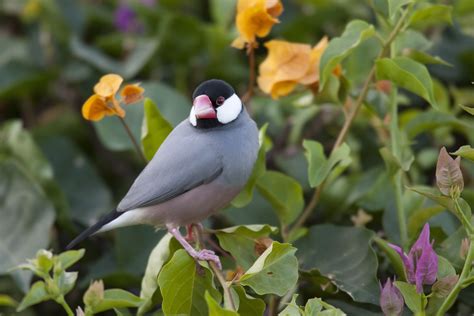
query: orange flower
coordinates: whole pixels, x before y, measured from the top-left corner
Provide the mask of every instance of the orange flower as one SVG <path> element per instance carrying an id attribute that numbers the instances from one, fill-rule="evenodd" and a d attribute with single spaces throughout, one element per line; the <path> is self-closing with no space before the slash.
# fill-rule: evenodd
<path id="1" fill-rule="evenodd" d="M 90 97 L 83 105 L 82 112 L 83 117 L 88 120 L 98 121 L 107 115 L 116 115 L 121 117 L 125 117 L 125 112 L 116 98 L 116 95 L 123 81 L 122 77 L 116 74 L 107 74 L 102 77 L 94 87 L 95 94 Z M 143 96 L 144 89 L 137 84 L 129 84 L 124 87 L 120 93 L 124 103 L 128 105 L 139 101 Z"/>
<path id="2" fill-rule="evenodd" d="M 121 90 L 120 94 L 124 103 L 128 105 L 139 101 L 143 98 L 144 89 L 137 84 L 128 84 Z"/>
<path id="3" fill-rule="evenodd" d="M 279 22 L 277 18 L 283 12 L 283 7 L 280 0 L 239 0 L 237 5 L 236 26 L 240 34 L 238 38 L 233 41 L 232 46 L 240 49 L 244 48 L 246 43 L 253 43 L 256 41 L 256 37 L 264 37 L 269 33 L 273 25 Z"/>
<path id="4" fill-rule="evenodd" d="M 321 57 L 328 44 L 328 39 L 325 37 L 313 48 L 309 45 L 276 40 L 269 41 L 265 45 L 268 50 L 268 55 L 259 68 L 258 84 L 262 91 L 270 95 L 275 99 L 287 95 L 293 91 L 297 84 L 301 84 L 307 86 L 319 84 L 319 65 Z M 339 64 L 333 72 L 339 76 L 341 72 Z"/>

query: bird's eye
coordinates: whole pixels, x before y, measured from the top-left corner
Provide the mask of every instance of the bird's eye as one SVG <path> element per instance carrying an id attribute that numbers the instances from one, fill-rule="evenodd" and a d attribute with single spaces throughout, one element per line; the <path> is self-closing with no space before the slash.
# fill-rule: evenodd
<path id="1" fill-rule="evenodd" d="M 219 96 L 216 100 L 216 105 L 220 106 L 221 105 L 225 102 L 225 98 L 223 96 Z"/>

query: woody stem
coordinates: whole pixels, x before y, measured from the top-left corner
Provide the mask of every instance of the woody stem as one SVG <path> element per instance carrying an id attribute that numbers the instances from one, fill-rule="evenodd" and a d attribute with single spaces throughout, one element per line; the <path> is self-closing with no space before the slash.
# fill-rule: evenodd
<path id="1" fill-rule="evenodd" d="M 332 148 L 331 153 L 335 151 L 343 142 L 359 110 L 364 102 L 370 88 L 370 84 L 373 80 L 375 76 L 376 65 L 374 63 L 364 83 L 361 91 L 353 106 L 351 108 L 342 128 L 339 133 L 337 138 Z M 311 215 L 319 200 L 326 181 L 323 181 L 315 190 L 310 201 L 305 208 L 301 215 L 286 236 L 289 236 L 302 226 Z M 409 13 L 413 5 L 409 5 L 403 13 L 387 39 L 383 44 L 382 48 L 377 58 L 378 59 L 384 57 L 390 49 L 392 43 L 403 28 Z"/>
<path id="2" fill-rule="evenodd" d="M 247 47 L 247 53 L 249 61 L 249 78 L 248 87 L 246 92 L 242 99 L 244 103 L 245 102 L 251 101 L 250 100 L 253 95 L 256 75 L 255 74 L 255 49 L 254 44 L 250 43 L 249 43 Z M 248 103 L 247 106 L 248 108 Z"/>
<path id="3" fill-rule="evenodd" d="M 134 146 L 136 151 L 144 162 L 147 163 L 147 160 L 144 155 L 141 149 L 131 131 L 128 125 L 122 117 L 118 116 L 117 116 L 122 124 L 127 134 L 132 142 Z"/>

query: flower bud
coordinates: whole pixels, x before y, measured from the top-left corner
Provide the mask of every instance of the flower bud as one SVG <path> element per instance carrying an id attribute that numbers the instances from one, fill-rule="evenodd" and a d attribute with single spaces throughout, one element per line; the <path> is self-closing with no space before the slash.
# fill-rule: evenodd
<path id="1" fill-rule="evenodd" d="M 436 182 L 439 189 L 443 195 L 450 196 L 455 199 L 458 198 L 464 187 L 463 176 L 460 167 L 460 157 L 453 159 L 447 152 L 446 148 L 444 146 L 440 151 L 438 158 L 436 170 Z"/>
<path id="2" fill-rule="evenodd" d="M 50 251 L 42 249 L 37 252 L 36 256 L 36 260 L 34 262 L 38 270 L 39 270 L 45 273 L 48 273 L 51 269 L 53 265 L 53 255 Z"/>
<path id="3" fill-rule="evenodd" d="M 380 301 L 380 305 L 383 312 L 385 316 L 398 316 L 402 314 L 404 307 L 404 300 L 399 290 L 392 283 L 390 279 L 387 280 L 381 291 Z"/>
<path id="4" fill-rule="evenodd" d="M 84 302 L 86 306 L 88 306 L 93 307 L 98 305 L 104 298 L 104 285 L 102 280 L 98 280 L 100 281 L 95 281 L 90 285 L 88 289 L 85 293 L 83 299 Z"/>

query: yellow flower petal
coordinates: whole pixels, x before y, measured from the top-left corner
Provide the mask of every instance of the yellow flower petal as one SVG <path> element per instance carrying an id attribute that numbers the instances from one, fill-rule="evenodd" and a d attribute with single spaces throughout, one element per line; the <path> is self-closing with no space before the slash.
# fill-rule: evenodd
<path id="1" fill-rule="evenodd" d="M 128 105 L 139 101 L 143 98 L 144 89 L 137 84 L 128 84 L 121 90 L 120 94 L 124 103 Z"/>
<path id="2" fill-rule="evenodd" d="M 300 84 L 307 85 L 313 84 L 319 81 L 319 76 L 320 68 L 319 66 L 321 57 L 328 45 L 328 37 L 323 37 L 318 43 L 311 51 L 310 58 L 310 64 L 307 72 L 304 77 L 299 80 Z"/>
<path id="3" fill-rule="evenodd" d="M 265 92 L 272 95 L 273 99 L 285 95 L 291 92 L 302 77 L 303 78 L 307 73 L 309 68 L 310 62 L 311 46 L 304 44 L 292 43 L 284 41 L 272 40 L 265 44 L 268 50 L 268 55 L 259 68 L 259 76 L 257 80 L 259 87 Z"/>
<path id="4" fill-rule="evenodd" d="M 102 119 L 106 115 L 112 115 L 116 112 L 112 108 L 108 107 L 105 99 L 98 95 L 94 94 L 85 102 L 82 108 L 82 114 L 85 119 L 94 121 L 98 121 Z"/>
<path id="5" fill-rule="evenodd" d="M 236 25 L 240 34 L 239 38 L 232 43 L 232 46 L 239 48 L 243 48 L 243 43 L 251 43 L 255 42 L 257 36 L 262 37 L 268 35 L 273 25 L 279 22 L 277 18 L 283 12 L 283 7 L 280 0 L 239 0 L 237 6 Z"/>
<path id="6" fill-rule="evenodd" d="M 115 95 L 119 89 L 123 81 L 122 77 L 116 74 L 108 74 L 103 76 L 102 76 L 99 82 L 94 86 L 94 90 L 95 94 L 105 98 L 109 98 Z"/>

